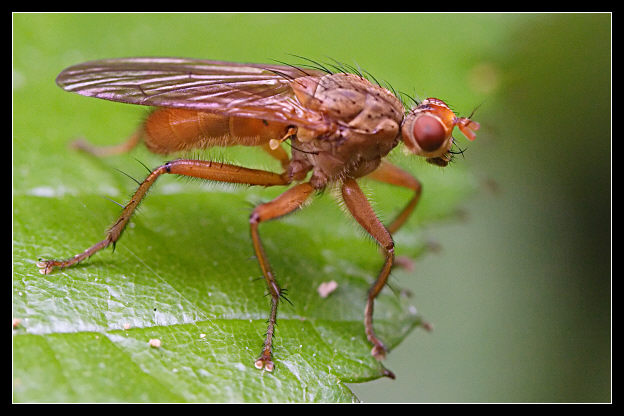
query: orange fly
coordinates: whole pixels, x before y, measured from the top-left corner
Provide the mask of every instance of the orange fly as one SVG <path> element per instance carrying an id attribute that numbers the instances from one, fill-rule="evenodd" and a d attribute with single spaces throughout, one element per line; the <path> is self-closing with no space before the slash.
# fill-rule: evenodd
<path id="1" fill-rule="evenodd" d="M 277 282 L 262 244 L 258 229 L 261 223 L 291 213 L 299 208 L 316 192 L 331 184 L 337 185 L 348 210 L 362 227 L 377 241 L 384 255 L 383 267 L 368 292 L 364 318 L 366 335 L 372 346 L 372 355 L 378 359 L 384 358 L 387 350 L 373 329 L 373 308 L 375 299 L 385 285 L 394 262 L 394 244 L 392 236 L 405 222 L 416 206 L 421 194 L 421 183 L 410 174 L 384 160 L 390 151 L 402 142 L 409 152 L 439 166 L 446 166 L 451 159 L 454 140 L 452 133 L 456 125 L 469 140 L 474 140 L 479 124 L 469 118 L 457 117 L 442 100 L 427 98 L 406 111 L 402 101 L 387 89 L 356 71 L 346 71 L 342 65 L 334 72 L 320 65 L 265 65 L 179 58 L 127 58 L 87 62 L 67 68 L 55 80 L 66 91 L 113 101 L 149 106 L 155 108 L 134 134 L 122 145 L 100 148 L 83 141 L 76 143 L 78 148 L 99 156 L 129 151 L 142 140 L 150 151 L 160 154 L 218 146 L 244 145 L 260 148 L 281 162 L 284 171 L 278 173 L 205 160 L 175 159 L 154 169 L 140 185 L 116 222 L 108 229 L 106 238 L 67 260 L 40 260 L 37 264 L 43 274 L 74 265 L 117 241 L 140 202 L 160 175 L 173 174 L 225 182 L 264 186 L 292 186 L 272 201 L 257 206 L 250 215 L 251 236 L 256 256 L 271 295 L 271 308 L 263 350 L 254 365 L 259 369 L 273 370 L 272 342 L 282 290 Z M 414 196 L 390 224 L 385 225 L 379 220 L 356 181 L 364 176 L 383 182 L 413 190 Z M 291 155 L 280 145 L 288 140 L 291 145 Z"/>

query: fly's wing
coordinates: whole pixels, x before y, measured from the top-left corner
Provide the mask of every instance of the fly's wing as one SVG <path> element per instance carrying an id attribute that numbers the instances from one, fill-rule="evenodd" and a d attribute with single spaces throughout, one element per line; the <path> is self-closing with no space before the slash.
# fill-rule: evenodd
<path id="1" fill-rule="evenodd" d="M 322 76 L 327 74 L 315 69 L 305 69 L 283 65 L 244 64 L 238 63 L 180 58 L 151 58 L 126 58 L 92 61 L 70 67 L 61 72 L 56 79 L 57 84 L 65 90 L 83 95 L 119 102 L 150 106 L 180 108 L 203 111 L 229 116 L 257 118 L 286 123 L 321 131 L 326 127 L 323 117 L 317 112 L 302 106 L 294 97 L 291 83 L 294 79 L 306 76 Z"/>

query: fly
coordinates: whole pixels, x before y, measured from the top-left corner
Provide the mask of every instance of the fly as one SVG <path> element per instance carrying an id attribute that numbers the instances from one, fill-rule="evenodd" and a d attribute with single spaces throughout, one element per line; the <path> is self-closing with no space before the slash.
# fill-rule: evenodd
<path id="1" fill-rule="evenodd" d="M 373 302 L 386 284 L 395 259 L 393 237 L 415 209 L 421 194 L 421 183 L 409 173 L 383 159 L 401 142 L 410 154 L 422 157 L 437 166 L 445 166 L 451 161 L 454 126 L 471 141 L 480 125 L 469 118 L 457 117 L 444 101 L 434 98 L 427 98 L 406 111 L 397 95 L 377 83 L 372 83 L 357 70 L 332 72 L 325 67 L 313 68 L 288 65 L 249 64 L 180 58 L 123 58 L 88 62 L 69 67 L 60 73 L 55 82 L 62 88 L 79 94 L 113 101 L 154 107 L 153 111 L 125 143 L 108 147 L 96 147 L 84 141 L 75 142 L 75 147 L 98 156 L 127 152 L 142 141 L 152 153 L 163 154 L 221 146 L 252 146 L 266 152 L 281 163 L 282 171 L 278 173 L 211 161 L 190 159 L 175 159 L 156 168 L 141 182 L 133 197 L 107 232 L 106 238 L 73 257 L 63 260 L 40 260 L 37 264 L 42 274 L 49 274 L 55 269 L 73 266 L 112 244 L 116 243 L 137 207 L 155 181 L 165 173 L 225 182 L 262 186 L 291 186 L 273 200 L 258 206 L 252 211 L 249 221 L 253 247 L 271 297 L 271 307 L 264 346 L 254 365 L 259 369 L 273 370 L 272 345 L 279 304 L 285 292 L 278 284 L 260 238 L 259 227 L 261 223 L 286 215 L 300 208 L 316 193 L 331 184 L 338 186 L 348 211 L 380 246 L 384 259 L 382 268 L 368 292 L 364 316 L 365 332 L 375 358 L 384 359 L 387 349 L 375 332 L 373 325 Z M 362 176 L 413 190 L 413 197 L 391 223 L 385 225 L 379 220 L 357 182 Z M 282 146 L 283 141 L 291 146 L 291 155 Z"/>

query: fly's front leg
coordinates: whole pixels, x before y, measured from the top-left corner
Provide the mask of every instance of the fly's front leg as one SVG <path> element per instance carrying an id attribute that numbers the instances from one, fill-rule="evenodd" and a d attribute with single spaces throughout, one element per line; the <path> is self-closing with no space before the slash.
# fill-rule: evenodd
<path id="1" fill-rule="evenodd" d="M 368 177 L 377 181 L 385 183 L 410 189 L 414 191 L 414 195 L 403 209 L 387 227 L 388 231 L 393 235 L 403 226 L 415 209 L 420 199 L 422 191 L 422 186 L 419 180 L 406 171 L 396 166 L 384 161 L 375 171 L 368 175 Z M 413 264 L 412 260 L 406 257 L 397 257 L 396 264 L 400 265 L 409 270 L 413 270 Z"/>
<path id="2" fill-rule="evenodd" d="M 315 189 L 310 183 L 302 183 L 288 190 L 270 202 L 257 206 L 252 213 L 250 219 L 251 237 L 258 262 L 265 278 L 271 299 L 271 312 L 269 318 L 267 331 L 263 349 L 260 357 L 256 360 L 255 364 L 256 368 L 260 369 L 264 368 L 269 371 L 272 371 L 274 367 L 272 360 L 272 341 L 275 329 L 277 310 L 281 292 L 267 258 L 258 231 L 258 227 L 261 222 L 267 221 L 287 214 L 299 208 L 308 199 Z"/>
<path id="3" fill-rule="evenodd" d="M 283 169 L 287 169 L 290 162 L 290 158 L 288 154 L 281 146 L 274 148 L 272 148 L 269 143 L 262 145 L 262 149 L 272 157 L 279 161 Z"/>
<path id="4" fill-rule="evenodd" d="M 116 242 L 120 237 L 131 217 L 148 190 L 162 174 L 174 174 L 216 181 L 264 186 L 285 185 L 289 183 L 289 179 L 283 173 L 282 175 L 266 171 L 246 168 L 238 166 L 208 161 L 182 159 L 169 162 L 157 168 L 148 175 L 146 179 L 142 182 L 130 201 L 124 208 L 120 216 L 107 232 L 106 238 L 84 251 L 66 260 L 43 260 L 36 263 L 42 274 L 49 274 L 56 268 L 63 268 L 72 266 L 91 256 L 100 250 Z"/>
<path id="5" fill-rule="evenodd" d="M 394 245 L 392 237 L 390 233 L 377 217 L 366 197 L 354 179 L 349 178 L 344 181 L 342 188 L 342 196 L 351 214 L 364 229 L 377 241 L 384 253 L 385 259 L 384 264 L 376 280 L 369 289 L 365 311 L 365 329 L 367 338 L 373 345 L 371 353 L 376 359 L 384 359 L 387 349 L 381 341 L 376 335 L 373 328 L 373 317 L 374 301 L 385 285 L 393 265 L 394 257 Z"/>

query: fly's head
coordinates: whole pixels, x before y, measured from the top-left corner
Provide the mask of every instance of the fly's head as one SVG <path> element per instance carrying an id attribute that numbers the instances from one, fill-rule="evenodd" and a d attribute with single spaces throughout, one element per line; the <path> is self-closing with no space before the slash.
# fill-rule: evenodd
<path id="1" fill-rule="evenodd" d="M 402 139 L 410 153 L 427 158 L 427 162 L 441 166 L 446 166 L 451 160 L 451 147 L 453 143 L 452 133 L 455 126 L 471 141 L 476 138 L 475 131 L 479 129 L 479 123 L 463 117 L 457 117 L 447 104 L 437 98 L 427 98 L 407 114 L 402 123 L 401 132 Z"/>

